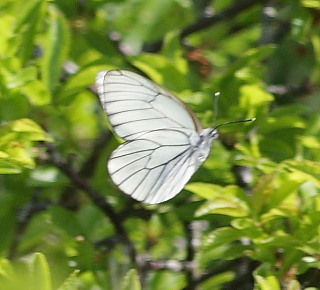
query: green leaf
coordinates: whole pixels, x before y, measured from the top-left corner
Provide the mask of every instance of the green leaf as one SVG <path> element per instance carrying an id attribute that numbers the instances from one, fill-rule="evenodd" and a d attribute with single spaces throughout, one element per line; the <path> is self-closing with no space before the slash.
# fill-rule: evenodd
<path id="1" fill-rule="evenodd" d="M 259 223 L 250 218 L 238 218 L 231 221 L 231 225 L 236 229 L 240 231 L 245 238 L 255 241 L 260 241 L 260 240 L 265 238 L 266 236 L 259 224 Z"/>
<path id="2" fill-rule="evenodd" d="M 44 132 L 42 128 L 36 123 L 33 120 L 25 118 L 13 122 L 12 124 L 11 122 L 11 127 L 13 131 L 18 132 L 39 133 L 44 134 Z M 47 139 L 42 139 L 45 140 L 49 140 Z"/>
<path id="3" fill-rule="evenodd" d="M 237 229 L 235 229 L 231 227 L 223 227 L 217 229 L 206 235 L 203 239 L 202 247 L 203 246 L 204 247 L 221 245 L 233 242 L 238 240 L 244 237 L 243 233 Z"/>
<path id="4" fill-rule="evenodd" d="M 268 245 L 272 247 L 281 248 L 287 248 L 291 250 L 293 250 L 297 249 L 300 245 L 299 241 L 291 236 L 293 235 L 288 234 L 282 230 L 277 230 L 272 233 L 272 236 L 264 237 L 264 239 L 260 239 L 260 240 L 255 242 L 259 243 L 258 242 L 262 245 Z"/>
<path id="5" fill-rule="evenodd" d="M 205 203 L 196 211 L 195 216 L 199 217 L 200 216 L 208 214 L 223 214 L 237 217 L 244 216 L 248 215 L 247 198 L 243 190 L 236 186 L 230 186 L 222 187 L 217 185 L 204 183 L 191 183 L 186 186 L 186 189 L 205 198 L 210 200 Z"/>
<path id="6" fill-rule="evenodd" d="M 228 74 L 233 74 L 239 70 L 240 68 L 247 67 L 249 63 L 251 65 L 263 60 L 272 54 L 275 50 L 276 46 L 272 44 L 268 45 L 266 45 L 255 48 L 252 48 L 246 51 L 247 52 L 234 63 L 232 65 L 228 71 Z"/>
<path id="7" fill-rule="evenodd" d="M 315 268 L 319 268 L 320 267 L 320 263 L 319 259 L 316 258 L 318 251 L 317 252 L 313 252 L 315 253 L 311 256 L 306 256 L 302 257 L 298 265 L 298 271 L 299 273 L 303 273 L 309 269 Z"/>
<path id="8" fill-rule="evenodd" d="M 320 187 L 320 163 L 309 160 L 297 161 L 291 160 L 283 163 L 290 171 L 297 173 L 295 178 L 299 178 L 300 181 L 310 181 L 314 183 L 317 187 Z"/>
<path id="9" fill-rule="evenodd" d="M 209 214 L 221 214 L 234 217 L 241 217 L 248 216 L 249 214 L 249 210 L 247 204 L 241 200 L 237 198 L 228 196 L 221 196 L 212 199 L 208 201 L 204 204 L 196 211 L 195 216 L 198 217 Z"/>
<path id="10" fill-rule="evenodd" d="M 277 276 L 271 276 L 263 277 L 258 275 L 254 276 L 254 277 L 259 287 L 259 289 L 264 290 L 279 290 L 281 289 L 277 278 L 275 277 Z"/>
<path id="11" fill-rule="evenodd" d="M 268 211 L 260 216 L 259 218 L 262 223 L 268 223 L 273 220 L 275 220 L 281 218 L 286 218 L 290 217 L 294 214 L 296 214 L 296 210 L 291 208 L 273 208 Z"/>
<path id="12" fill-rule="evenodd" d="M 16 174 L 21 172 L 21 168 L 20 166 L 16 164 L 11 161 L 9 161 L 5 160 L 5 158 L 0 156 L 0 174 Z"/>
<path id="13" fill-rule="evenodd" d="M 79 285 L 79 280 L 78 276 L 80 272 L 80 270 L 74 270 L 69 276 L 57 290 L 72 290 L 77 289 L 77 288 Z"/>
<path id="14" fill-rule="evenodd" d="M 252 85 L 252 84 L 248 85 L 245 85 L 241 86 L 240 91 L 240 105 L 242 108 L 246 108 L 255 107 L 259 105 L 264 105 L 264 104 L 272 102 L 274 99 L 273 95 L 270 95 L 272 94 L 266 92 L 265 89 L 260 86 L 256 84 Z"/>
<path id="15" fill-rule="evenodd" d="M 291 280 L 288 284 L 287 286 L 287 290 L 300 290 L 301 288 L 301 287 L 300 283 L 296 280 Z"/>
<path id="16" fill-rule="evenodd" d="M 318 138 L 314 136 L 299 136 L 299 141 L 300 139 L 301 144 L 307 148 L 314 149 L 320 149 L 320 138 Z"/>
<path id="17" fill-rule="evenodd" d="M 12 27 L 15 25 L 16 21 L 16 15 L 12 15 L 15 13 L 2 13 L 0 20 L 1 31 L 0 44 L 0 45 L 1 66 L 3 70 L 3 60 L 14 56 L 16 52 L 17 49 L 16 44 L 13 39 L 14 39 L 14 36 L 12 32 Z"/>
<path id="18" fill-rule="evenodd" d="M 197 182 L 192 182 L 194 183 L 190 183 L 184 188 L 206 199 L 211 199 L 216 197 L 223 196 L 237 197 L 242 199 L 247 200 L 246 195 L 242 189 L 240 187 L 233 185 L 223 187 L 223 186 L 213 184 Z"/>
<path id="19" fill-rule="evenodd" d="M 302 0 L 302 5 L 309 8 L 320 9 L 320 2 L 317 0 Z"/>
<path id="20" fill-rule="evenodd" d="M 246 256 L 248 252 L 252 251 L 252 246 L 248 243 L 242 243 L 243 240 L 247 241 L 247 239 L 240 238 L 230 242 L 222 243 L 212 243 L 205 246 L 201 246 L 197 259 L 200 265 L 200 267 L 205 269 L 215 261 L 223 260 L 222 264 L 227 260 L 234 260 L 241 257 Z"/>
<path id="21" fill-rule="evenodd" d="M 273 174 L 268 174 L 261 177 L 258 181 L 253 189 L 251 201 L 255 210 L 255 212 L 259 212 L 263 206 L 264 204 L 266 199 L 268 199 L 271 194 L 272 194 L 273 190 L 274 179 L 277 177 L 277 173 L 271 173 Z"/>
<path id="22" fill-rule="evenodd" d="M 35 253 L 33 256 L 33 262 L 31 266 L 31 273 L 33 288 L 35 290 L 52 290 L 51 275 L 49 267 L 49 266 L 45 257 L 42 253 Z"/>
<path id="23" fill-rule="evenodd" d="M 196 182 L 198 183 L 194 182 L 186 185 L 185 189 L 202 197 L 206 199 L 210 199 L 223 194 L 224 192 L 224 188 L 218 185 L 206 183 Z"/>
<path id="24" fill-rule="evenodd" d="M 67 236 L 71 236 L 76 237 L 82 234 L 82 229 L 74 213 L 65 209 L 57 207 L 51 207 L 50 212 L 51 210 L 53 224 L 54 224 L 61 229 L 60 230 L 64 232 Z"/>
<path id="25" fill-rule="evenodd" d="M 270 117 L 268 118 L 265 123 L 261 124 L 261 128 L 260 128 L 263 133 L 268 133 L 273 131 L 286 129 L 289 128 L 293 128 L 302 129 L 306 127 L 305 123 L 301 118 L 297 116 L 283 115 L 284 116 L 280 116 Z"/>
<path id="26" fill-rule="evenodd" d="M 7 87 L 11 89 L 20 87 L 31 81 L 34 81 L 37 77 L 37 71 L 35 67 L 28 67 L 16 73 L 11 73 L 8 77 L 7 83 Z"/>
<path id="27" fill-rule="evenodd" d="M 12 146 L 6 148 L 7 150 L 8 155 L 11 157 L 7 158 L 6 158 L 3 160 L 8 162 L 10 161 L 19 165 L 23 167 L 30 168 L 34 168 L 35 164 L 33 159 L 29 156 L 28 151 L 24 149 L 26 148 L 20 147 L 20 143 L 15 144 L 12 144 Z"/>
<path id="28" fill-rule="evenodd" d="M 167 89 L 177 92 L 183 91 L 187 89 L 192 89 L 190 81 L 187 77 L 188 69 L 188 64 L 185 59 L 181 58 L 177 58 L 173 61 L 164 56 L 155 54 L 145 54 L 137 56 L 131 58 L 133 64 L 148 75 L 152 80 L 158 84 L 163 86 Z"/>
<path id="29" fill-rule="evenodd" d="M 14 269 L 11 263 L 6 259 L 2 258 L 1 260 L 0 258 L 0 287 L 3 289 L 8 289 L 9 284 L 11 284 L 14 279 Z"/>
<path id="30" fill-rule="evenodd" d="M 64 61 L 66 60 L 70 45 L 70 33 L 68 25 L 62 13 L 55 6 L 51 5 L 49 11 L 49 16 L 47 21 L 49 22 L 49 30 L 47 34 L 47 38 L 45 44 L 45 52 L 42 65 L 41 67 L 43 79 L 46 86 L 50 91 L 54 91 L 58 84 L 59 80 L 61 76 L 62 68 Z"/>
<path id="31" fill-rule="evenodd" d="M 30 103 L 36 106 L 41 106 L 49 104 L 51 101 L 51 94 L 45 86 L 43 82 L 37 80 L 33 80 L 22 86 L 21 90 L 23 94 L 27 97 Z"/>
<path id="32" fill-rule="evenodd" d="M 59 91 L 59 93 L 58 98 L 61 103 L 61 104 L 65 104 L 69 105 L 73 100 L 72 96 L 80 93 L 84 91 L 83 90 L 91 85 L 95 82 L 95 78 L 98 72 L 102 71 L 103 70 L 115 69 L 115 67 L 111 65 L 112 66 L 106 65 L 93 65 L 88 67 L 81 70 L 74 75 L 69 78 L 67 82 Z"/>
<path id="33" fill-rule="evenodd" d="M 6 124 L 0 128 L 0 134 L 1 138 L 0 142 L 0 146 L 8 142 L 16 142 L 37 141 L 52 141 L 51 137 L 47 135 L 47 134 L 37 123 L 30 119 L 24 118 Z"/>
<path id="34" fill-rule="evenodd" d="M 19 173 L 23 167 L 29 168 L 33 168 L 35 164 L 33 158 L 34 153 L 32 150 L 34 140 L 35 141 L 50 141 L 52 140 L 43 130 L 40 126 L 30 119 L 25 118 L 8 123 L 0 127 L 0 153 L 0 173 L 6 173 L 8 174 Z"/>
<path id="35" fill-rule="evenodd" d="M 18 4 L 16 8 L 18 13 L 17 14 L 17 18 L 16 26 L 14 32 L 20 36 L 21 41 L 19 49 L 20 58 L 22 67 L 26 65 L 27 61 L 29 61 L 34 49 L 34 43 L 36 35 L 36 32 L 46 10 L 47 1 L 43 0 L 31 0 L 26 2 L 23 8 Z"/>
<path id="36" fill-rule="evenodd" d="M 210 278 L 201 283 L 201 287 L 203 287 L 203 289 L 221 289 L 221 286 L 225 284 L 226 283 L 232 282 L 236 277 L 236 274 L 232 271 L 225 271 L 225 272 L 214 275 Z"/>
<path id="37" fill-rule="evenodd" d="M 292 173 L 275 171 L 274 173 L 268 174 L 261 177 L 253 189 L 252 199 L 251 202 L 254 214 L 257 215 L 267 212 L 273 208 L 280 206 L 290 195 L 298 190 L 301 184 L 307 180 L 296 174 L 293 171 Z M 268 213 L 268 218 L 270 218 L 273 214 L 275 218 L 279 215 L 283 214 L 288 210 L 294 212 L 295 207 L 291 207 L 288 202 L 283 209 L 274 211 Z"/>
<path id="38" fill-rule="evenodd" d="M 140 290 L 142 289 L 141 286 L 139 279 L 139 277 L 137 271 L 134 269 L 132 269 L 128 271 L 128 272 L 125 276 L 121 286 L 121 290 Z"/>

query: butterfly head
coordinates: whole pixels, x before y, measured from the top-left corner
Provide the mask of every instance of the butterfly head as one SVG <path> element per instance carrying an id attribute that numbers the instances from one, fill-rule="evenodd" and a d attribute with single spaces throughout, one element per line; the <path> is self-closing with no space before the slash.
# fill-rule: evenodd
<path id="1" fill-rule="evenodd" d="M 218 132 L 215 128 L 211 128 L 213 129 L 210 129 L 209 134 L 208 134 L 211 140 L 211 142 L 216 139 L 218 138 Z"/>

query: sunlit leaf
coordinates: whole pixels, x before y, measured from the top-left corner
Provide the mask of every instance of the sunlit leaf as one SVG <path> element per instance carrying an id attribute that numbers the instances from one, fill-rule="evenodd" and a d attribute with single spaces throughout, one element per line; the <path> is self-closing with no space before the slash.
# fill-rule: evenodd
<path id="1" fill-rule="evenodd" d="M 124 278 L 122 285 L 121 290 L 142 290 L 141 285 L 139 281 L 139 277 L 137 271 L 133 269 L 130 269 Z"/>
<path id="2" fill-rule="evenodd" d="M 63 63 L 66 59 L 67 54 L 69 50 L 70 40 L 70 33 L 69 28 L 65 19 L 63 15 L 57 8 L 58 7 L 51 5 L 49 12 L 50 12 L 48 20 L 49 24 L 49 28 L 47 36 L 46 43 L 44 50 L 44 57 L 41 69 L 42 69 L 42 73 L 44 82 L 49 90 L 52 91 L 55 89 L 61 76 Z"/>
<path id="3" fill-rule="evenodd" d="M 211 199 L 204 204 L 196 211 L 195 216 L 199 217 L 208 214 L 222 214 L 235 217 L 239 217 L 246 216 L 249 214 L 249 210 L 245 202 L 244 202 L 239 199 L 234 197 L 230 197 L 226 196 L 226 197 L 221 196 Z"/>
<path id="4" fill-rule="evenodd" d="M 291 160 L 284 163 L 288 168 L 290 170 L 297 173 L 297 177 L 299 176 L 301 179 L 307 181 L 307 180 L 311 181 L 319 187 L 320 185 L 320 163 L 308 160 L 300 161 L 295 161 Z"/>
<path id="5" fill-rule="evenodd" d="M 51 275 L 48 263 L 45 257 L 42 253 L 35 253 L 33 257 L 33 261 L 31 273 L 32 274 L 33 286 L 35 290 L 52 290 Z"/>
<path id="6" fill-rule="evenodd" d="M 79 278 L 78 278 L 80 270 L 76 270 L 75 271 L 71 273 L 63 283 L 57 290 L 72 290 L 77 289 L 75 288 L 79 286 Z"/>
<path id="7" fill-rule="evenodd" d="M 44 16 L 45 11 L 47 2 L 43 0 L 33 0 L 26 2 L 22 10 L 18 4 L 16 8 L 18 13 L 17 21 L 14 33 L 20 33 L 21 41 L 19 49 L 19 52 L 21 56 L 21 64 L 23 67 L 30 58 L 32 54 L 34 49 L 35 43 L 34 43 L 37 30 L 39 27 L 40 21 L 42 21 Z"/>

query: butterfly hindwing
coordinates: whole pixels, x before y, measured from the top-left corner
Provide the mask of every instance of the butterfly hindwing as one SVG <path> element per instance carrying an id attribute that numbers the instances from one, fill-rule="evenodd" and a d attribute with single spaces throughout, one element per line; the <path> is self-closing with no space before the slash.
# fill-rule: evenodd
<path id="1" fill-rule="evenodd" d="M 123 191 L 138 200 L 148 203 L 156 203 L 165 201 L 173 197 L 179 193 L 197 169 L 200 164 L 194 153 L 193 148 L 190 144 L 190 138 L 193 138 L 192 142 L 195 142 L 198 137 L 194 132 L 186 129 L 182 130 L 174 129 L 176 130 L 164 130 L 148 132 L 136 139 L 125 143 L 119 146 L 112 154 L 108 163 L 108 170 L 115 184 Z"/>

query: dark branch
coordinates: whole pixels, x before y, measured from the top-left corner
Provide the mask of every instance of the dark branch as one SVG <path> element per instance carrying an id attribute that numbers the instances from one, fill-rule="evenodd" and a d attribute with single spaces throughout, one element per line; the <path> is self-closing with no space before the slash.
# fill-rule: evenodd
<path id="1" fill-rule="evenodd" d="M 205 17 L 199 18 L 196 22 L 185 28 L 180 32 L 180 38 L 183 39 L 188 36 L 196 32 L 200 31 L 209 27 L 219 22 L 233 18 L 241 12 L 258 4 L 265 2 L 262 0 L 244 0 L 240 1 L 236 1 L 233 6 L 219 13 L 209 17 Z M 155 52 L 161 49 L 162 44 L 164 40 L 160 40 L 160 41 L 153 43 L 145 45 L 144 51 L 151 52 Z"/>
<path id="2" fill-rule="evenodd" d="M 79 174 L 87 179 L 88 179 L 92 176 L 94 172 L 99 159 L 100 159 L 100 156 L 106 145 L 110 140 L 112 135 L 109 131 L 102 131 L 101 135 L 100 136 L 97 140 L 93 149 L 92 148 L 92 153 L 88 158 L 85 163 L 83 163 L 82 167 L 79 173 Z"/>
<path id="3" fill-rule="evenodd" d="M 33 196 L 32 200 L 19 209 L 18 214 L 18 220 L 14 238 L 9 251 L 8 255 L 8 259 L 12 259 L 16 256 L 17 250 L 24 234 L 32 218 L 40 212 L 45 210 L 54 203 L 48 200 L 44 201 L 39 199 L 38 189 Z M 110 137 L 110 133 L 105 130 L 98 139 L 92 151 L 92 153 L 87 160 L 82 166 L 80 173 L 81 176 L 85 176 L 87 178 L 91 177 L 95 169 L 98 160 L 103 149 L 108 141 Z M 77 199 L 76 190 L 71 186 L 67 186 L 62 195 L 62 202 L 59 204 L 65 208 L 74 209 L 77 203 Z"/>
<path id="4" fill-rule="evenodd" d="M 203 273 L 199 278 L 194 280 L 190 283 L 184 288 L 181 290 L 192 290 L 202 283 L 217 275 L 227 271 L 235 271 L 236 276 L 233 281 L 224 286 L 222 289 L 227 290 L 238 289 L 236 290 L 253 289 L 253 280 L 252 278 L 248 280 L 248 276 L 252 277 L 252 272 L 258 267 L 259 263 L 248 258 L 241 258 L 231 261 L 224 261 L 215 266 L 216 268 Z"/>
<path id="5" fill-rule="evenodd" d="M 253 6 L 262 1 L 252 0 L 244 0 L 242 1 L 236 1 L 235 4 L 231 7 L 217 14 L 210 17 L 205 17 L 201 18 L 195 23 L 186 28 L 180 33 L 180 37 L 183 38 L 191 34 L 199 31 L 209 27 L 223 20 L 226 20 L 234 17 L 241 12 Z"/>
<path id="6" fill-rule="evenodd" d="M 42 201 L 39 200 L 39 190 L 36 190 L 36 191 L 31 201 L 26 204 L 21 208 L 20 208 L 18 213 L 17 218 L 18 219 L 14 237 L 10 247 L 8 255 L 8 259 L 12 259 L 16 256 L 19 245 L 32 218 L 34 216 L 38 213 L 45 210 L 51 205 L 52 205 L 52 202 L 48 200 Z"/>
<path id="7" fill-rule="evenodd" d="M 77 173 L 68 163 L 64 162 L 57 149 L 52 143 L 45 142 L 45 145 L 49 154 L 49 162 L 54 165 L 62 171 L 68 177 L 77 188 L 84 191 L 90 199 L 98 208 L 104 212 L 106 216 L 110 219 L 118 235 L 122 238 L 122 242 L 128 247 L 130 257 L 133 264 L 137 263 L 135 262 L 136 253 L 134 247 L 128 236 L 126 231 L 118 215 L 114 209 L 106 202 L 105 198 L 92 188 L 90 184 Z"/>
<path id="8" fill-rule="evenodd" d="M 278 43 L 284 39 L 291 30 L 291 21 L 282 19 L 282 17 L 278 17 L 277 9 L 280 4 L 279 1 L 273 1 L 269 0 L 265 2 L 262 14 L 261 28 L 261 36 L 259 41 L 259 45 L 263 45 L 271 43 Z"/>

